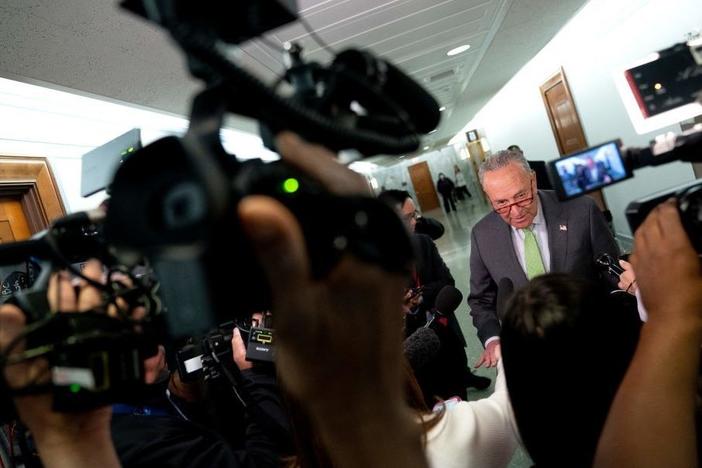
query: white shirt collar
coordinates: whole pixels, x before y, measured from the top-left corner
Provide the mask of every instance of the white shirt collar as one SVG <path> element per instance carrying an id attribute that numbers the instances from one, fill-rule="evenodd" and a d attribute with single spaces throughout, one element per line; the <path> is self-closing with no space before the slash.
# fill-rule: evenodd
<path id="1" fill-rule="evenodd" d="M 545 224 L 545 219 L 543 213 L 542 205 L 537 191 L 536 199 L 537 201 L 537 213 L 533 221 L 531 226 L 535 228 L 540 227 Z M 522 228 L 516 228 L 510 225 L 512 231 L 522 237 L 524 236 Z"/>

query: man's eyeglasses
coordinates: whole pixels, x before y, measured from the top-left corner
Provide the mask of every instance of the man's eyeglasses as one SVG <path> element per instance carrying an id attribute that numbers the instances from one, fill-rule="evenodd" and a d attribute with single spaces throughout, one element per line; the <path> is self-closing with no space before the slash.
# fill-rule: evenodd
<path id="1" fill-rule="evenodd" d="M 522 193 L 517 195 L 514 202 L 510 203 L 499 204 L 498 206 L 493 205 L 494 211 L 501 215 L 506 214 L 510 211 L 513 206 L 522 207 L 527 207 L 533 202 L 534 196 L 531 186 L 529 192 Z"/>
<path id="2" fill-rule="evenodd" d="M 403 214 L 402 217 L 404 221 L 410 222 L 410 221 L 418 219 L 420 215 L 418 211 L 414 211 L 414 212 L 407 214 Z"/>

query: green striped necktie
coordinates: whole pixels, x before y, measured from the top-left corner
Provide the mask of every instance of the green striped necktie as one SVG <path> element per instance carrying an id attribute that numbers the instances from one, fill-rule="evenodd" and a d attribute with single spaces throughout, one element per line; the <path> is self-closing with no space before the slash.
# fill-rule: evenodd
<path id="1" fill-rule="evenodd" d="M 524 247 L 525 255 L 526 273 L 529 280 L 546 272 L 537 241 L 532 227 L 523 229 L 524 236 Z"/>

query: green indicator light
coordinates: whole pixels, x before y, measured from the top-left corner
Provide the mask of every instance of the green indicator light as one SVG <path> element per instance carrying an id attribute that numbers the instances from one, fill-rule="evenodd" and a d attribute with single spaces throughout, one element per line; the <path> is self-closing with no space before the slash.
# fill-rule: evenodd
<path id="1" fill-rule="evenodd" d="M 299 187 L 299 182 L 297 179 L 293 178 L 287 178 L 283 183 L 283 190 L 287 193 L 294 193 L 298 191 Z"/>
<path id="2" fill-rule="evenodd" d="M 76 393 L 80 392 L 81 388 L 82 387 L 78 384 L 74 384 L 76 383 L 69 385 L 69 391 L 72 393 Z"/>

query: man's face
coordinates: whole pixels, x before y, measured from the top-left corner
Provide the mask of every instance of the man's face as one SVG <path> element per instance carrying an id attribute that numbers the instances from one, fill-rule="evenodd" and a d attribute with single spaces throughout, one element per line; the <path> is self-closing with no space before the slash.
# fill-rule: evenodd
<path id="1" fill-rule="evenodd" d="M 412 199 L 407 198 L 403 204 L 400 209 L 402 218 L 405 223 L 409 228 L 410 232 L 414 232 L 416 221 L 417 214 L 416 211 L 416 207 Z"/>
<path id="2" fill-rule="evenodd" d="M 506 166 L 496 170 L 485 173 L 483 183 L 483 187 L 494 209 L 507 224 L 519 229 L 530 227 L 538 211 L 538 207 L 536 199 L 536 182 L 533 173 L 527 173 L 518 163 L 511 163 Z"/>

